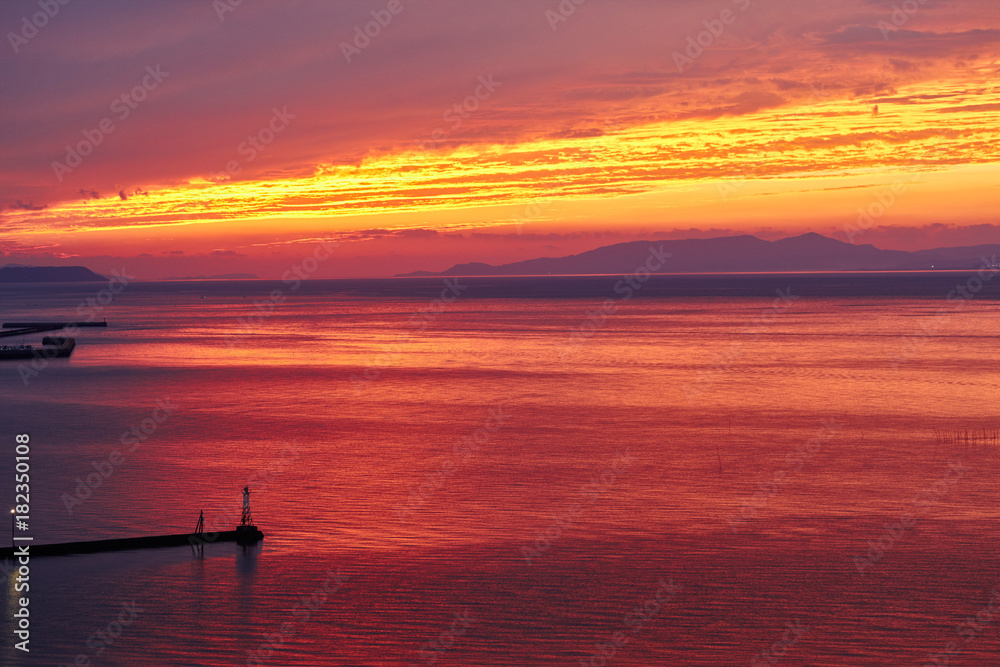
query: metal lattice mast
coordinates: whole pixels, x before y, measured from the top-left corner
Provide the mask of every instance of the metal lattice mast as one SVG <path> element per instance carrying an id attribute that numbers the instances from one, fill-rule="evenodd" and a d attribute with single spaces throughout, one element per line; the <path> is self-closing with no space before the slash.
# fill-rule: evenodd
<path id="1" fill-rule="evenodd" d="M 250 504 L 250 491 L 247 485 L 245 486 L 243 492 L 243 505 L 241 521 L 241 525 L 246 526 L 253 525 Z"/>

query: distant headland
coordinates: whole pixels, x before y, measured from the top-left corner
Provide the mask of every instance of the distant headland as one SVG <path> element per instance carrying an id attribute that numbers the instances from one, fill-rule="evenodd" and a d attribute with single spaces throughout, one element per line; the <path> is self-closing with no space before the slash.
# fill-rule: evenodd
<path id="1" fill-rule="evenodd" d="M 62 267 L 44 266 L 7 265 L 0 268 L 0 283 L 34 283 L 57 282 L 106 282 L 108 278 L 94 272 L 83 266 L 68 266 Z"/>

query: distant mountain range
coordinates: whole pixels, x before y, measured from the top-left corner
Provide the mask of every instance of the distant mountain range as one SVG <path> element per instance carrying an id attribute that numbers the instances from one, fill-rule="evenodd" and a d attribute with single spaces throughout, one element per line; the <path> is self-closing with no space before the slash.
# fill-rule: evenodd
<path id="1" fill-rule="evenodd" d="M 0 283 L 68 282 L 106 282 L 108 278 L 98 274 L 83 266 L 49 267 L 39 266 L 7 265 L 0 268 Z"/>
<path id="2" fill-rule="evenodd" d="M 774 241 L 766 241 L 750 235 L 665 241 L 637 241 L 606 246 L 576 255 L 554 258 L 547 257 L 496 266 L 480 263 L 458 264 L 443 272 L 418 271 L 400 276 L 578 275 L 595 274 L 625 275 L 645 266 L 654 248 L 658 255 L 670 254 L 656 272 L 665 273 L 785 272 L 804 271 L 895 271 L 944 269 L 959 270 L 980 268 L 985 258 L 996 263 L 994 257 L 1000 253 L 1000 244 L 934 249 L 911 252 L 879 249 L 869 244 L 854 245 L 813 233 Z"/>

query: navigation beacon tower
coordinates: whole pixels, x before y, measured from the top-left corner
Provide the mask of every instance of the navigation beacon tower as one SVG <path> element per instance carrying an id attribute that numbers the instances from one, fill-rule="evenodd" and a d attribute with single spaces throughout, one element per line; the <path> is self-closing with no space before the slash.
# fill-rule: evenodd
<path id="1" fill-rule="evenodd" d="M 248 485 L 243 488 L 243 505 L 240 525 L 236 529 L 237 543 L 243 545 L 251 544 L 255 543 L 263 538 L 263 534 L 253 523 L 250 504 L 250 491 Z"/>

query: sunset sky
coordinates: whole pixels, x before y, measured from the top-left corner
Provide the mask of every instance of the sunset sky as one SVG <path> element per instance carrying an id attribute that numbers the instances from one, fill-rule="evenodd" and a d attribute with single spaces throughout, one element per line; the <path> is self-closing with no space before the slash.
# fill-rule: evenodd
<path id="1" fill-rule="evenodd" d="M 570 254 L 621 241 L 752 233 L 771 240 L 812 230 L 845 241 L 863 209 L 877 214 L 853 241 L 900 250 L 1000 242 L 1000 9 L 995 0 L 911 0 L 898 4 L 865 0 L 564 0 L 242 0 L 118 0 L 41 1 L 56 13 L 46 17 L 37 0 L 5 0 L 0 7 L 3 106 L 0 110 L 0 264 L 83 264 L 103 273 L 124 266 L 140 278 L 245 272 L 275 278 L 325 240 L 339 244 L 315 277 L 386 275 L 471 261 L 495 263 Z"/>

